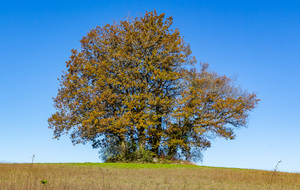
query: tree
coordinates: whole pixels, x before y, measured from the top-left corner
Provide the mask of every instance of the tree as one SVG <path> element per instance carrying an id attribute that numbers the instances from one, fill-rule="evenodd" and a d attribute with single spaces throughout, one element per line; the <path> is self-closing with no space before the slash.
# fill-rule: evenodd
<path id="1" fill-rule="evenodd" d="M 208 64 L 200 64 L 200 71 L 196 70 L 196 59 L 191 56 L 191 50 L 180 35 L 178 29 L 172 30 L 171 26 L 173 21 L 172 17 L 166 18 L 164 14 L 158 15 L 155 10 L 137 18 L 125 20 L 93 29 L 81 40 L 82 51 L 73 50 L 70 60 L 66 62 L 67 70 L 61 78 L 57 97 L 54 100 L 54 105 L 57 111 L 48 119 L 49 127 L 54 130 L 54 138 L 58 138 L 62 135 L 69 133 L 74 144 L 92 142 L 93 148 L 102 148 L 106 159 L 112 161 L 124 160 L 131 161 L 143 159 L 146 154 L 148 161 L 155 157 L 163 157 L 169 159 L 185 159 L 190 160 L 199 157 L 199 151 L 210 147 L 210 140 L 215 137 L 223 137 L 227 139 L 234 139 L 233 129 L 245 126 L 249 111 L 256 107 L 258 100 L 255 94 L 240 89 L 231 79 L 208 70 Z"/>

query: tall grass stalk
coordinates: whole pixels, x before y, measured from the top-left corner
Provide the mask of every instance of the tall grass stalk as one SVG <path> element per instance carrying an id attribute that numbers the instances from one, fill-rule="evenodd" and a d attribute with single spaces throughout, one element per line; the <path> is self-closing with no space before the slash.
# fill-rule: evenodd
<path id="1" fill-rule="evenodd" d="M 269 184 L 269 189 L 271 189 L 272 184 L 274 176 L 275 176 L 278 168 L 278 166 L 282 161 L 283 160 L 279 160 L 276 165 L 271 175 L 270 181 Z"/>

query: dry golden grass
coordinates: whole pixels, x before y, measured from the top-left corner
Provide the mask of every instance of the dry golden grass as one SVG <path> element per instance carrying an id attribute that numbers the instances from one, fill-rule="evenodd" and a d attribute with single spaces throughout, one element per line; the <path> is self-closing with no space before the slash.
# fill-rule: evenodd
<path id="1" fill-rule="evenodd" d="M 69 190 L 79 190 L 124 189 L 132 190 L 137 189 L 168 189 L 172 190 L 181 189 L 217 189 L 222 190 L 226 189 L 231 190 L 235 189 L 239 190 L 244 189 L 270 189 L 275 190 L 279 189 L 296 190 L 300 189 L 300 173 L 289 173 L 253 170 L 221 168 L 173 165 L 148 164 L 144 165 L 140 164 L 0 164 L 0 190 L 24 190 L 49 189 L 58 190 L 62 189 Z M 46 180 L 49 182 L 45 185 L 41 184 L 41 180 Z"/>

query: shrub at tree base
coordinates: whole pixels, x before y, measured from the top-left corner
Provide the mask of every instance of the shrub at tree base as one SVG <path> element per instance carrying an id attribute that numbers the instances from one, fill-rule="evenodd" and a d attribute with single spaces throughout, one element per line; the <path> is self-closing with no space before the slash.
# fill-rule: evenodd
<path id="1" fill-rule="evenodd" d="M 144 147 L 140 146 L 135 152 L 130 152 L 130 150 L 125 146 L 125 142 L 122 142 L 121 146 L 115 147 L 109 147 L 105 149 L 104 150 L 102 153 L 102 158 L 108 162 L 133 162 L 150 163 L 154 162 L 154 158 L 155 154 L 149 150 L 145 150 Z M 118 153 L 114 153 L 117 149 Z"/>
<path id="2" fill-rule="evenodd" d="M 171 26 L 173 21 L 172 17 L 166 18 L 164 14 L 159 15 L 154 11 L 134 19 L 129 19 L 93 29 L 81 41 L 82 51 L 73 50 L 70 59 L 66 64 L 67 68 L 60 80 L 60 86 L 57 96 L 54 100 L 54 105 L 57 111 L 48 119 L 49 127 L 54 130 L 54 137 L 59 138 L 62 134 L 70 133 L 73 144 L 91 142 L 94 148 L 101 148 L 103 158 L 108 161 L 128 161 L 153 162 L 153 158 L 163 158 L 169 160 L 192 160 L 199 159 L 202 151 L 211 146 L 211 138 L 222 137 L 228 139 L 234 139 L 234 128 L 245 126 L 249 111 L 256 107 L 259 100 L 254 93 L 250 93 L 239 88 L 232 79 L 217 74 L 208 70 L 208 64 L 196 64 L 196 59 L 191 56 L 191 50 L 189 45 L 185 43 L 178 30 L 172 30 Z"/>

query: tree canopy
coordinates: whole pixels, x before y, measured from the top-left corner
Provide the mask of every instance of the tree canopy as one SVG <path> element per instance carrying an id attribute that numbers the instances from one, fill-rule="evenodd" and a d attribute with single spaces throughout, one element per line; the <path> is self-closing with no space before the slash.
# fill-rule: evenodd
<path id="1" fill-rule="evenodd" d="M 234 139 L 234 128 L 246 126 L 249 111 L 256 107 L 259 100 L 254 93 L 250 93 L 238 87 L 231 78 L 209 71 L 208 64 L 198 64 L 192 53 L 189 45 L 183 40 L 178 29 L 171 29 L 173 18 L 154 12 L 146 12 L 144 16 L 124 20 L 93 29 L 81 40 L 81 51 L 72 50 L 72 55 L 66 63 L 67 68 L 60 80 L 60 86 L 57 96 L 54 100 L 54 105 L 57 111 L 48 119 L 49 127 L 54 130 L 54 138 L 58 138 L 64 134 L 70 134 L 73 144 L 91 142 L 94 148 L 101 148 L 105 159 L 109 161 L 137 161 L 144 159 L 151 161 L 154 157 L 170 159 L 182 159 L 191 160 L 199 158 L 199 152 L 211 146 L 211 139 L 218 137 Z"/>

